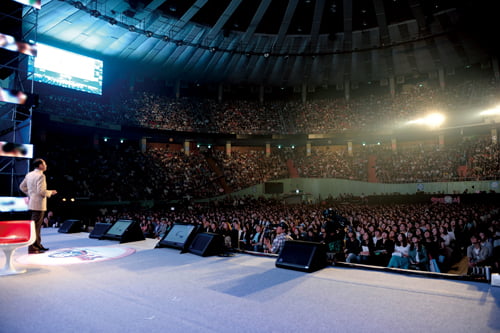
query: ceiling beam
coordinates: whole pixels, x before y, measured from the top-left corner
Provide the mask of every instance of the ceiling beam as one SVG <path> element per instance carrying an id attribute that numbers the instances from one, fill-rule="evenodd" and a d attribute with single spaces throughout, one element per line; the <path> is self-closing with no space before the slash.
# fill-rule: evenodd
<path id="1" fill-rule="evenodd" d="M 279 31 L 274 44 L 271 51 L 275 53 L 280 53 L 283 43 L 289 28 L 299 0 L 290 0 L 286 9 L 282 22 L 281 22 Z"/>

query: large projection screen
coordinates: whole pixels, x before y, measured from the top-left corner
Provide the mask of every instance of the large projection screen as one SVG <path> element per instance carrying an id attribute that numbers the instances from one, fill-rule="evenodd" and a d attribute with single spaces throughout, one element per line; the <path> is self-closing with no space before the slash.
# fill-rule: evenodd
<path id="1" fill-rule="evenodd" d="M 40 43 L 37 43 L 37 57 L 29 57 L 29 71 L 33 73 L 34 81 L 76 90 L 93 94 L 102 95 L 103 69 L 103 61 L 64 50 Z"/>

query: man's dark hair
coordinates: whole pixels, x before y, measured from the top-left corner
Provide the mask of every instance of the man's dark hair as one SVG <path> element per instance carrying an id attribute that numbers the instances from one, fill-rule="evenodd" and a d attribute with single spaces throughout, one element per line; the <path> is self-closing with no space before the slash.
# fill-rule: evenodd
<path id="1" fill-rule="evenodd" d="M 35 159 L 33 162 L 33 166 L 34 168 L 38 168 L 44 161 L 43 159 L 39 158 Z"/>

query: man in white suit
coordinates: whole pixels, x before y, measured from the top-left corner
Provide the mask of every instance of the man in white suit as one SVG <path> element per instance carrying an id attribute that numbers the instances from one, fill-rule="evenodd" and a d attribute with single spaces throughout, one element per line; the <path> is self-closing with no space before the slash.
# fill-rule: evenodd
<path id="1" fill-rule="evenodd" d="M 47 170 L 47 163 L 42 159 L 37 159 L 33 162 L 34 170 L 28 173 L 20 185 L 20 190 L 28 196 L 29 200 L 28 207 L 32 214 L 32 219 L 35 223 L 36 227 L 36 240 L 33 244 L 29 246 L 28 251 L 30 254 L 39 253 L 43 253 L 49 249 L 43 247 L 41 243 L 41 229 L 45 212 L 47 209 L 47 199 L 53 195 L 57 194 L 57 190 L 47 190 L 46 178 L 43 172 Z"/>

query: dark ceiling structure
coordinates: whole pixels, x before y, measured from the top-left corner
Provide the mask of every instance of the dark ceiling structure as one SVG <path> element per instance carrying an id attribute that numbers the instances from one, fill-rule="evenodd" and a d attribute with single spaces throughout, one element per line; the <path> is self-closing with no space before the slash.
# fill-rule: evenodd
<path id="1" fill-rule="evenodd" d="M 127 67 L 128 71 L 173 82 L 178 80 L 203 83 L 244 84 L 277 87 L 296 87 L 312 89 L 316 87 L 339 86 L 361 82 L 383 82 L 392 78 L 400 82 L 406 77 L 425 77 L 475 64 L 490 62 L 493 51 L 489 39 L 497 29 L 490 25 L 494 17 L 480 1 L 452 0 L 88 0 L 44 0 L 38 15 L 37 41 L 101 57 L 109 62 L 135 64 Z"/>

